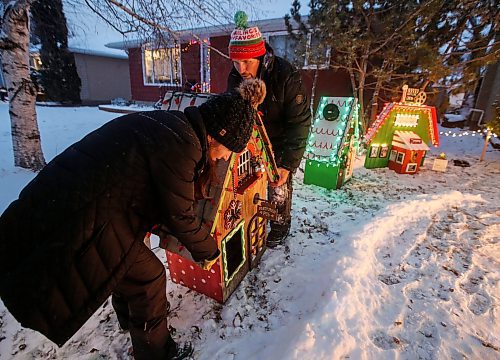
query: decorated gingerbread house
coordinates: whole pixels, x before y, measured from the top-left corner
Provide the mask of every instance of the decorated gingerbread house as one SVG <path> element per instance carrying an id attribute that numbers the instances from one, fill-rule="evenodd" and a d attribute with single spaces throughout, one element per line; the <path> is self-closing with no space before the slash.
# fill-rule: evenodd
<path id="1" fill-rule="evenodd" d="M 304 176 L 304 183 L 317 185 L 329 189 L 338 189 L 352 176 L 353 165 L 359 142 L 358 119 L 358 107 L 356 99 L 352 97 L 322 97 L 316 113 L 307 146 L 305 155 L 307 159 Z"/>
<path id="2" fill-rule="evenodd" d="M 238 154 L 234 153 L 229 161 L 219 160 L 216 166 L 217 179 L 211 182 L 208 193 L 209 199 L 200 201 L 197 205 L 198 215 L 203 218 L 205 225 L 211 229 L 211 233 L 217 242 L 222 256 L 210 270 L 205 271 L 195 263 L 186 249 L 177 242 L 171 240 L 167 250 L 167 258 L 171 279 L 175 282 L 204 294 L 220 302 L 224 303 L 249 271 L 257 265 L 265 249 L 267 219 L 273 217 L 275 210 L 272 205 L 266 202 L 268 180 L 274 181 L 275 172 L 274 163 L 264 129 L 256 125 L 251 138 L 245 150 Z"/>
<path id="3" fill-rule="evenodd" d="M 408 88 L 405 84 L 403 88 L 403 95 L 401 101 L 397 103 L 387 103 L 365 135 L 364 140 L 367 150 L 364 167 L 371 168 L 389 167 L 399 173 L 416 173 L 423 163 L 430 144 L 436 147 L 439 146 L 439 142 L 436 111 L 435 107 L 424 105 L 426 97 L 424 92 L 417 89 Z"/>

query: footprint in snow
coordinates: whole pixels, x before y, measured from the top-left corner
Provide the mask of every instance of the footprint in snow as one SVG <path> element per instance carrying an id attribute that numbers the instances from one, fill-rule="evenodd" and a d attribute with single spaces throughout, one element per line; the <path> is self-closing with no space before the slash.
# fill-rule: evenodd
<path id="1" fill-rule="evenodd" d="M 371 333 L 370 338 L 374 345 L 384 350 L 394 349 L 398 348 L 398 347 L 401 342 L 398 338 L 390 335 L 386 333 L 381 330 L 378 330 Z"/>

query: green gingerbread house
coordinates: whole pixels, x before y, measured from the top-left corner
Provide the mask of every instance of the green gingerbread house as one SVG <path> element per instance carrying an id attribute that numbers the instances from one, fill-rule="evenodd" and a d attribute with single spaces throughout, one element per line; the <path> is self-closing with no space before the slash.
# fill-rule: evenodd
<path id="1" fill-rule="evenodd" d="M 359 142 L 358 116 L 359 112 L 359 107 L 355 98 L 351 97 L 322 97 L 316 113 L 305 153 L 306 159 L 304 178 L 304 184 L 314 184 L 329 189 L 338 189 L 348 180 L 352 177 L 353 165 Z"/>
<path id="2" fill-rule="evenodd" d="M 419 159 L 419 164 L 410 168 L 415 170 L 407 173 L 416 172 L 425 159 L 426 150 L 418 144 L 431 144 L 435 147 L 439 146 L 439 141 L 437 123 L 437 116 L 435 107 L 423 105 L 425 98 L 425 93 L 416 89 L 409 88 L 405 85 L 403 89 L 403 96 L 400 102 L 386 103 L 383 109 L 375 121 L 368 130 L 363 140 L 367 148 L 367 152 L 364 164 L 365 168 L 376 168 L 387 167 L 395 159 L 391 159 L 396 151 L 396 163 L 403 164 L 403 160 L 397 161 L 398 152 L 410 152 L 408 155 Z M 408 138 L 408 144 L 401 140 Z M 417 154 L 420 150 L 424 154 Z M 399 157 L 405 158 L 404 154 Z"/>

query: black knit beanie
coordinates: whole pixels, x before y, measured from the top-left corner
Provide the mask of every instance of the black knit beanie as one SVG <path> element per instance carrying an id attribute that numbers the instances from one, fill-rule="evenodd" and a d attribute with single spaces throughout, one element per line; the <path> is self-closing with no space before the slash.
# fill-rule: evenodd
<path id="1" fill-rule="evenodd" d="M 256 110 L 252 107 L 250 102 L 243 99 L 239 93 L 233 92 L 213 96 L 198 107 L 201 114 L 208 134 L 231 151 L 236 152 L 241 152 L 246 146 L 252 133 Z"/>

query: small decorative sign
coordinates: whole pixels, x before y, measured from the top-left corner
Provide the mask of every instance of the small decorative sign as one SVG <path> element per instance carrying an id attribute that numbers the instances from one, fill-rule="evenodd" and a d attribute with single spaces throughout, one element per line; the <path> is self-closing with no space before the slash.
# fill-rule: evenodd
<path id="1" fill-rule="evenodd" d="M 258 205 L 257 210 L 257 216 L 264 218 L 268 220 L 276 221 L 278 217 L 278 211 L 276 205 L 271 202 L 263 201 Z"/>
<path id="2" fill-rule="evenodd" d="M 436 158 L 434 161 L 433 165 L 432 170 L 435 171 L 445 172 L 448 164 L 448 160 L 444 159 Z"/>
<path id="3" fill-rule="evenodd" d="M 416 88 L 409 88 L 406 84 L 402 87 L 403 91 L 402 97 L 400 102 L 403 103 L 412 104 L 416 104 L 421 105 L 425 103 L 426 97 L 426 93 Z"/>

